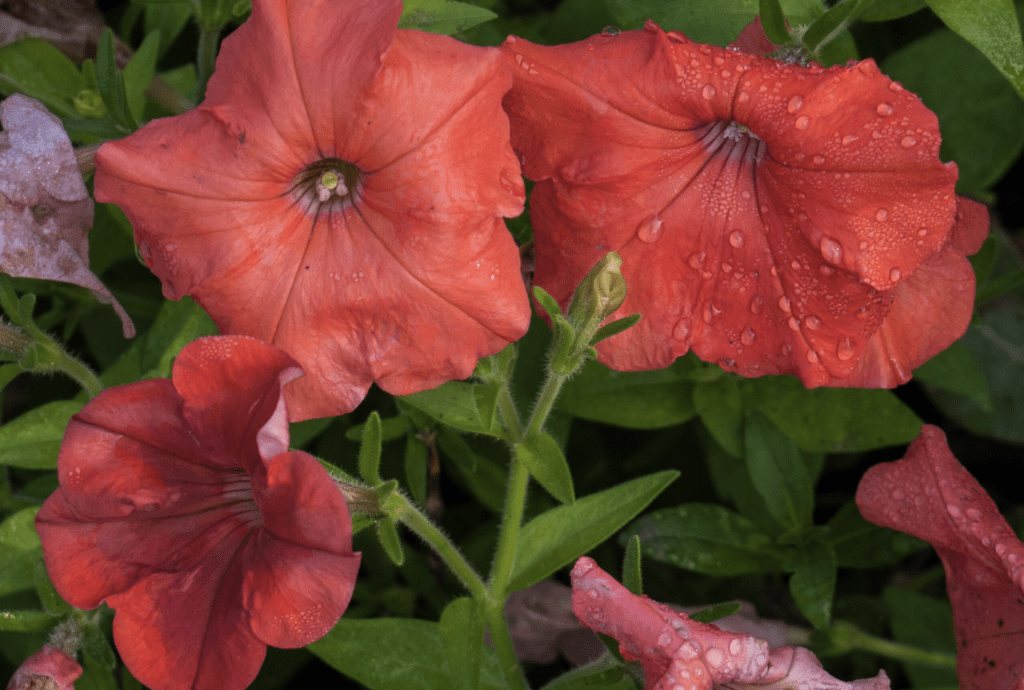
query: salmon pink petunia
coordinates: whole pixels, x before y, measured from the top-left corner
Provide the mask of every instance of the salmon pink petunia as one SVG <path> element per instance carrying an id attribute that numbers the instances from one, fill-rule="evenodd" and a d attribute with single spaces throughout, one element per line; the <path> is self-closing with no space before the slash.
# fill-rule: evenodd
<path id="1" fill-rule="evenodd" d="M 1024 546 L 999 512 L 992 499 L 952 454 L 941 429 L 926 424 L 902 460 L 873 466 L 865 474 L 857 489 L 856 502 L 863 516 L 871 522 L 905 532 L 932 543 L 945 566 L 947 588 L 953 609 L 954 629 L 957 640 L 957 670 L 962 690 L 1019 690 L 1024 687 L 1024 658 L 1020 655 L 1024 642 Z"/>
<path id="2" fill-rule="evenodd" d="M 715 687 L 773 689 L 799 688 L 805 690 L 889 690 L 889 681 L 883 670 L 876 677 L 847 683 L 837 680 L 826 672 L 813 654 L 805 649 L 786 646 L 769 650 L 768 643 L 748 635 L 725 632 L 714 625 L 694 621 L 686 615 L 646 597 L 634 595 L 586 556 L 578 560 L 572 572 L 573 609 L 580 622 L 596 631 L 619 640 L 621 655 L 628 661 L 640 661 L 645 675 L 645 690 L 710 690 Z"/>
<path id="3" fill-rule="evenodd" d="M 527 177 L 536 181 L 530 200 L 536 240 L 535 282 L 565 305 L 582 276 L 609 250 L 620 253 L 629 294 L 614 318 L 641 312 L 639 325 L 598 345 L 600 360 L 618 370 L 661 369 L 689 350 L 742 376 L 794 373 L 807 385 L 892 387 L 910 378 L 913 368 L 950 344 L 965 331 L 973 308 L 974 274 L 964 254 L 976 251 L 988 230 L 985 207 L 955 196 L 956 165 L 940 163 L 938 122 L 916 97 L 880 73 L 871 59 L 843 67 L 798 66 L 728 48 L 697 44 L 648 22 L 643 30 L 596 36 L 578 43 L 545 48 L 511 36 L 504 46 L 516 79 L 504 102 L 512 122 L 512 141 Z"/>
<path id="4" fill-rule="evenodd" d="M 402 5 L 396 0 L 254 0 L 251 18 L 224 41 L 202 106 L 181 116 L 153 121 L 126 139 L 105 144 L 97 154 L 96 199 L 119 204 L 133 223 L 142 257 L 162 281 L 167 298 L 191 294 L 213 317 L 223 332 L 255 336 L 280 346 L 301 364 L 307 375 L 286 389 L 292 420 L 341 414 L 358 405 L 372 381 L 393 394 L 407 394 L 470 375 L 479 357 L 494 353 L 526 332 L 530 316 L 517 247 L 502 220 L 522 212 L 525 194 L 500 100 L 511 86 L 511 73 L 498 49 L 469 46 L 448 37 L 395 29 Z"/>
<path id="5" fill-rule="evenodd" d="M 27 658 L 15 672 L 7 685 L 7 690 L 74 690 L 74 682 L 83 674 L 83 669 L 76 661 L 63 651 L 50 645 L 44 645 L 39 651 Z"/>
<path id="6" fill-rule="evenodd" d="M 269 646 L 304 647 L 327 633 L 347 607 L 361 556 L 352 552 L 351 519 L 343 496 L 315 457 L 289 449 L 288 418 L 281 387 L 302 373 L 296 363 L 278 348 L 248 337 L 224 336 L 199 339 L 182 349 L 169 379 L 150 380 L 109 389 L 90 402 L 69 422 L 58 460 L 59 489 L 41 507 L 36 519 L 47 569 L 60 596 L 79 608 L 92 609 L 104 601 L 117 611 L 113 623 L 114 640 L 126 665 L 137 678 L 153 690 L 240 690 L 254 680 Z"/>

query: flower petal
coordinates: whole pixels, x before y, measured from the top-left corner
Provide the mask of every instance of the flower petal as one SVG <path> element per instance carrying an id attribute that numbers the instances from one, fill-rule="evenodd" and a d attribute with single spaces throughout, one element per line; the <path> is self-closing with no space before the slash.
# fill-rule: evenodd
<path id="1" fill-rule="evenodd" d="M 40 650 L 26 659 L 13 674 L 7 686 L 7 690 L 74 690 L 74 681 L 82 675 L 83 669 L 75 660 L 59 649 L 45 644 Z"/>
<path id="2" fill-rule="evenodd" d="M 967 690 L 1019 687 L 1024 675 L 1020 652 L 1024 631 L 1024 545 L 1016 537 L 990 497 L 951 453 L 941 429 L 925 424 L 919 437 L 910 446 L 903 460 L 875 465 L 866 472 L 857 489 L 856 502 L 863 516 L 871 522 L 906 532 L 932 543 L 945 565 L 947 587 L 953 607 L 954 627 L 958 643 L 957 669 L 962 689 Z"/>

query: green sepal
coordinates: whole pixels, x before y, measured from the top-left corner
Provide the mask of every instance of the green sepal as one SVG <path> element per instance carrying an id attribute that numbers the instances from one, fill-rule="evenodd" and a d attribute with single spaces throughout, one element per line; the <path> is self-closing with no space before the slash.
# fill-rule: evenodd
<path id="1" fill-rule="evenodd" d="M 627 541 L 623 567 L 622 583 L 629 591 L 636 595 L 642 595 L 642 558 L 640 538 L 635 534 Z"/>
<path id="2" fill-rule="evenodd" d="M 741 602 L 725 602 L 704 608 L 689 615 L 689 619 L 702 623 L 713 623 L 713 622 L 737 613 L 742 607 Z"/>
<path id="3" fill-rule="evenodd" d="M 768 39 L 776 45 L 786 45 L 792 41 L 779 0 L 760 0 L 759 7 L 761 24 Z"/>
<path id="4" fill-rule="evenodd" d="M 381 479 L 379 473 L 379 468 L 382 450 L 382 429 L 380 415 L 375 411 L 370 414 L 364 427 L 359 454 L 359 466 L 360 476 L 368 483 L 373 486 L 381 484 Z"/>
<path id="5" fill-rule="evenodd" d="M 599 328 L 590 342 L 590 345 L 595 345 L 604 340 L 627 330 L 637 324 L 642 318 L 642 314 L 633 314 L 628 316 L 618 319 Z"/>
<path id="6" fill-rule="evenodd" d="M 109 114 L 113 121 L 127 132 L 135 131 L 139 127 L 129 109 L 126 89 L 123 74 L 117 69 L 114 57 L 115 51 L 112 31 L 108 27 L 101 36 L 98 45 L 95 67 L 97 84 L 98 89 Z"/>
<path id="7" fill-rule="evenodd" d="M 377 521 L 376 526 L 378 538 L 384 550 L 392 562 L 399 567 L 403 565 L 404 561 L 404 550 L 398 534 L 395 522 L 391 516 L 386 516 Z"/>
<path id="8" fill-rule="evenodd" d="M 393 479 L 380 484 L 374 488 L 380 510 L 385 513 L 390 515 L 400 508 L 403 502 L 400 496 L 396 495 L 399 489 L 399 482 Z"/>
<path id="9" fill-rule="evenodd" d="M 854 1 L 846 1 L 834 6 L 812 24 L 807 30 L 803 37 L 802 42 L 808 51 L 815 54 L 836 36 L 845 26 L 849 17 L 858 3 Z"/>
<path id="10" fill-rule="evenodd" d="M 428 466 L 429 461 L 427 445 L 415 434 L 409 433 L 406 438 L 406 446 L 404 456 L 404 466 L 406 478 L 406 484 L 414 500 L 421 505 L 425 503 L 427 496 Z"/>

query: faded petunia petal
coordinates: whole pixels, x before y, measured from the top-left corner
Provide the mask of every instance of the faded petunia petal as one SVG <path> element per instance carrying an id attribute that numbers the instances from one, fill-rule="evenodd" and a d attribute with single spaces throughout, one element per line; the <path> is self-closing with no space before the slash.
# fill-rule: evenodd
<path id="1" fill-rule="evenodd" d="M 573 44 L 545 48 L 511 36 L 504 46 L 516 79 L 504 103 L 512 122 L 512 140 L 526 176 L 536 181 L 530 201 L 537 248 L 534 281 L 565 305 L 582 276 L 609 250 L 621 254 L 629 294 L 612 319 L 639 312 L 644 316 L 637 326 L 597 345 L 601 361 L 618 370 L 660 369 L 691 348 L 698 356 L 744 376 L 793 373 L 809 386 L 893 386 L 908 379 L 913 369 L 964 333 L 973 305 L 974 277 L 964 256 L 988 230 L 985 207 L 955 197 L 956 165 L 940 163 L 938 120 L 917 98 L 883 75 L 871 60 L 833 68 L 793 65 L 727 48 L 697 44 L 648 22 L 644 30 L 598 36 Z"/>
<path id="2" fill-rule="evenodd" d="M 20 94 L 14 94 L 0 103 L 0 120 L 4 129 L 0 136 L 0 232 L 0 270 L 13 276 L 60 281 L 88 288 L 99 301 L 112 305 L 122 321 L 123 333 L 126 338 L 135 336 L 135 329 L 130 318 L 110 292 L 89 269 L 87 234 L 93 223 L 93 202 L 86 189 L 70 142 L 59 119 L 37 101 Z"/>
<path id="3" fill-rule="evenodd" d="M 298 360 L 308 375 L 286 388 L 292 420 L 341 414 L 358 405 L 372 381 L 393 394 L 407 394 L 470 375 L 479 357 L 491 354 L 525 334 L 531 316 L 516 246 L 502 219 L 521 214 L 525 193 L 500 102 L 512 82 L 509 70 L 497 49 L 473 47 L 443 36 L 395 30 L 402 5 L 396 0 L 359 2 L 255 0 L 251 18 L 224 41 L 204 104 L 183 116 L 153 121 L 130 137 L 104 145 L 97 154 L 96 199 L 120 204 L 133 223 L 141 254 L 173 300 L 190 293 L 213 317 L 223 332 L 248 334 L 277 344 Z"/>
<path id="4" fill-rule="evenodd" d="M 999 512 L 993 500 L 950 452 L 944 433 L 937 427 L 925 425 L 920 436 L 909 446 L 906 456 L 899 461 L 875 465 L 866 472 L 857 489 L 856 502 L 863 516 L 871 522 L 905 532 L 932 543 L 945 566 L 947 588 L 953 609 L 954 628 L 958 644 L 957 669 L 962 690 L 1019 690 L 1024 687 L 1024 661 L 1020 655 L 1024 639 L 1024 546 Z"/>
<path id="5" fill-rule="evenodd" d="M 82 667 L 66 653 L 52 646 L 45 645 L 39 651 L 27 658 L 15 672 L 7 685 L 7 690 L 73 690 L 75 681 L 84 673 Z"/>
<path id="6" fill-rule="evenodd" d="M 115 610 L 114 639 L 123 660 L 135 676 L 154 690 L 242 689 L 257 675 L 268 645 L 299 648 L 320 638 L 336 623 L 351 598 L 360 556 L 352 552 L 350 515 L 342 495 L 316 458 L 288 448 L 288 417 L 281 388 L 302 373 L 293 360 L 278 348 L 244 336 L 202 338 L 185 347 L 175 361 L 171 380 L 151 380 L 105 390 L 70 420 L 57 463 L 60 485 L 35 518 L 48 571 L 60 595 L 75 606 L 91 610 L 105 600 Z"/>
<path id="7" fill-rule="evenodd" d="M 889 682 L 883 670 L 876 678 L 844 683 L 827 674 L 812 653 L 803 648 L 783 647 L 770 650 L 767 642 L 747 635 L 724 632 L 714 625 L 693 621 L 686 615 L 643 596 L 634 595 L 587 557 L 581 557 L 572 571 L 573 610 L 581 622 L 597 632 L 612 636 L 619 641 L 621 654 L 627 661 L 640 661 L 645 673 L 645 690 L 708 690 L 720 686 L 736 689 L 749 688 L 772 688 L 776 690 L 798 686 L 801 690 L 889 690 Z"/>

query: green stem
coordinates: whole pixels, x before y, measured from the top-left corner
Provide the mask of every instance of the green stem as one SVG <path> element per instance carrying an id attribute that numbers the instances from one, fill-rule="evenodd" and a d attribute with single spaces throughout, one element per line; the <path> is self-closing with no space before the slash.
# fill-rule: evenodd
<path id="1" fill-rule="evenodd" d="M 526 437 L 541 433 L 552 408 L 559 394 L 562 387 L 570 376 L 550 371 L 538 397 L 532 413 L 526 433 Z"/>
<path id="2" fill-rule="evenodd" d="M 208 82 L 214 71 L 220 29 L 208 29 L 201 26 L 199 39 L 197 59 L 197 78 L 195 103 L 200 104 L 204 99 Z"/>
<path id="3" fill-rule="evenodd" d="M 498 397 L 498 409 L 510 437 L 510 443 L 514 446 L 519 443 L 524 439 L 523 426 L 516 407 L 509 390 L 507 382 L 503 382 Z"/>
<path id="4" fill-rule="evenodd" d="M 491 641 L 497 655 L 510 690 L 528 690 L 529 686 L 523 674 L 514 650 L 513 642 L 509 633 L 504 615 L 503 602 L 491 601 L 484 606 L 484 612 L 490 633 Z"/>
<path id="5" fill-rule="evenodd" d="M 83 363 L 61 349 L 57 348 L 59 352 L 63 355 L 61 364 L 58 369 L 78 382 L 81 387 L 85 390 L 91 399 L 96 397 L 104 388 L 103 384 L 93 371 Z"/>
<path id="6" fill-rule="evenodd" d="M 852 648 L 875 653 L 881 656 L 904 662 L 917 663 L 952 669 L 956 669 L 956 655 L 952 653 L 925 650 L 906 644 L 874 637 L 857 629 L 856 634 L 851 635 L 848 641 Z"/>
<path id="7" fill-rule="evenodd" d="M 528 470 L 512 455 L 505 507 L 493 566 L 489 584 L 494 597 L 503 604 L 514 563 L 519 534 L 521 526 L 529 477 Z"/>

